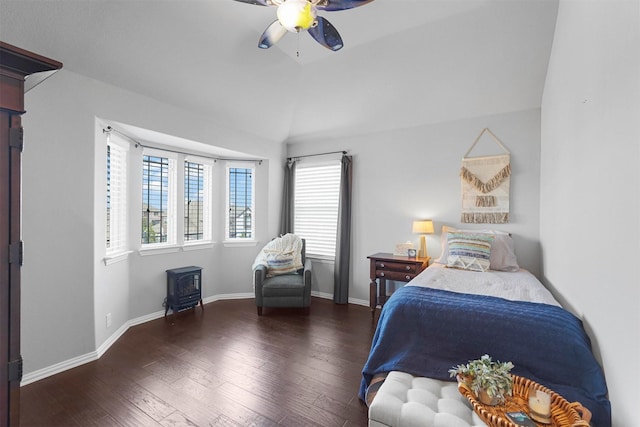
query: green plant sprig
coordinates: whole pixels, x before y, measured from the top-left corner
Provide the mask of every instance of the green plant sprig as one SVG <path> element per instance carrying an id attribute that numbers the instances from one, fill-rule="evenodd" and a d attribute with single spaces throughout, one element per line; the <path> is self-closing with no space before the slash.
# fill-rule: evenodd
<path id="1" fill-rule="evenodd" d="M 495 397 L 504 402 L 505 396 L 511 396 L 513 383 L 510 372 L 514 365 L 510 362 L 493 361 L 489 355 L 485 354 L 479 359 L 471 360 L 466 364 L 458 365 L 448 370 L 451 377 L 461 376 L 463 380 L 470 381 L 468 384 L 477 397 L 481 390 L 485 390 L 489 397 Z"/>

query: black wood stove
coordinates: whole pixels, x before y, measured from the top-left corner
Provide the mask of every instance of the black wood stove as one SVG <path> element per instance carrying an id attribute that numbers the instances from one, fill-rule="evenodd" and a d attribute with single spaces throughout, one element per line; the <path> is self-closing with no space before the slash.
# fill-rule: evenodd
<path id="1" fill-rule="evenodd" d="M 165 302 L 165 318 L 169 309 L 174 313 L 184 310 L 194 308 L 199 304 L 204 311 L 201 292 L 202 274 L 202 267 L 191 266 L 179 268 L 166 270 L 167 276 L 167 296 Z"/>

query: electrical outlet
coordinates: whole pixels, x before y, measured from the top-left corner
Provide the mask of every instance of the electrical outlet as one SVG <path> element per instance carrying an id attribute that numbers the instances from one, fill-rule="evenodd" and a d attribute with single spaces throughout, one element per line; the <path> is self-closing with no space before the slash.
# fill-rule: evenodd
<path id="1" fill-rule="evenodd" d="M 111 313 L 107 313 L 106 318 L 106 326 L 107 328 L 111 327 L 112 322 L 112 318 Z"/>

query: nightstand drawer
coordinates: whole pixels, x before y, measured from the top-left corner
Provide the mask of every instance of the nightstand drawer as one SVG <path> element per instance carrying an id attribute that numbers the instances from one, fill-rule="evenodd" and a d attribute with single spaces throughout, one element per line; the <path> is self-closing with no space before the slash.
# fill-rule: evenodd
<path id="1" fill-rule="evenodd" d="M 402 281 L 407 282 L 411 280 L 415 277 L 415 273 L 407 272 L 402 272 L 386 270 L 376 270 L 376 277 L 391 280 Z"/>
<path id="2" fill-rule="evenodd" d="M 389 253 L 377 253 L 367 257 L 370 261 L 370 307 L 373 319 L 375 310 L 378 305 L 383 306 L 386 301 L 390 296 L 387 291 L 387 281 L 402 282 L 409 282 L 429 266 L 430 257 L 421 258 L 400 255 L 396 255 Z"/>
<path id="3" fill-rule="evenodd" d="M 417 265 L 414 263 L 410 264 L 404 263 L 391 262 L 383 261 L 376 261 L 376 270 L 387 270 L 391 271 L 413 273 L 414 275 L 417 271 Z"/>

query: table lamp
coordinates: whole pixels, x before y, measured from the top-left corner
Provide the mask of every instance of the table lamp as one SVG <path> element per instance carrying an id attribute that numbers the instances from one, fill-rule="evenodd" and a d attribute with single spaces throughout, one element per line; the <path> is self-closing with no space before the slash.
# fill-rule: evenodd
<path id="1" fill-rule="evenodd" d="M 417 220 L 413 222 L 413 233 L 420 234 L 420 244 L 419 248 L 418 257 L 425 258 L 427 257 L 426 234 L 434 234 L 434 228 L 432 220 Z"/>

